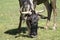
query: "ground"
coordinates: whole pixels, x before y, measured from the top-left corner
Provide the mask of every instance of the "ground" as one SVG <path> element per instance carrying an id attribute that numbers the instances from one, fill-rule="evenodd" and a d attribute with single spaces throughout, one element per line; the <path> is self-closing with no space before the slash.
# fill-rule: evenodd
<path id="1" fill-rule="evenodd" d="M 43 27 L 44 27 L 46 23 L 46 19 L 40 19 L 39 22 L 38 26 L 39 24 L 39 26 L 37 38 L 29 38 L 27 37 L 27 33 L 25 33 L 23 34 L 22 32 L 19 37 L 15 38 L 15 37 L 17 33 L 17 31 L 16 33 L 19 23 L 19 19 L 20 15 L 19 10 L 19 5 L 18 0 L 0 0 L 0 40 L 37 40 L 35 39 L 40 40 L 60 40 L 60 13 L 59 15 L 60 11 L 60 0 L 57 0 L 57 17 L 56 18 L 57 22 L 56 20 L 57 26 L 57 30 L 56 31 L 52 30 L 53 24 L 53 19 L 52 21 L 53 17 L 53 13 L 52 15 L 50 25 L 49 29 L 50 28 L 51 29 L 47 30 L 43 29 Z M 43 4 L 39 4 L 41 5 L 37 6 L 36 10 L 40 10 L 44 8 L 44 5 Z M 22 22 L 22 27 L 23 31 L 26 31 L 27 32 L 26 27 L 25 21 L 23 24 Z M 42 14 L 46 16 L 47 15 L 46 11 L 42 13 Z"/>

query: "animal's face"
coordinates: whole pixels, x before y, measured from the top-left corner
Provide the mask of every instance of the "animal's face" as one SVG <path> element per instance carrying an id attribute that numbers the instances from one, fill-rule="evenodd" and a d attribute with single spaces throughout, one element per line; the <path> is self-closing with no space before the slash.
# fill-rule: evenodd
<path id="1" fill-rule="evenodd" d="M 36 14 L 31 14 L 30 18 L 31 20 L 30 19 L 31 29 L 31 35 L 37 35 L 37 31 L 38 25 L 38 15 Z"/>
<path id="2" fill-rule="evenodd" d="M 37 35 L 37 31 L 38 25 L 38 18 L 39 20 L 38 16 L 40 16 L 34 12 L 36 11 L 32 11 L 32 14 L 27 14 L 27 16 L 26 14 L 27 18 L 26 22 L 28 26 L 30 29 L 30 35 Z"/>
<path id="3" fill-rule="evenodd" d="M 36 14 L 31 14 L 30 19 L 31 19 L 30 22 L 31 20 L 31 25 L 35 26 L 38 25 L 38 15 Z"/>

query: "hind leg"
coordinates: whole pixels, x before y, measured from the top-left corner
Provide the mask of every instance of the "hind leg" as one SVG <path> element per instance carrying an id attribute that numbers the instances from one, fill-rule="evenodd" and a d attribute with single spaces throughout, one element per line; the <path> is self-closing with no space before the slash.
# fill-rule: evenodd
<path id="1" fill-rule="evenodd" d="M 47 0 L 44 4 L 47 10 L 48 15 L 46 25 L 46 27 L 44 28 L 48 29 L 51 16 L 52 8 L 48 1 Z"/>
<path id="2" fill-rule="evenodd" d="M 56 8 L 56 0 L 51 0 L 53 11 L 53 30 L 56 30 L 56 15 L 57 17 Z"/>

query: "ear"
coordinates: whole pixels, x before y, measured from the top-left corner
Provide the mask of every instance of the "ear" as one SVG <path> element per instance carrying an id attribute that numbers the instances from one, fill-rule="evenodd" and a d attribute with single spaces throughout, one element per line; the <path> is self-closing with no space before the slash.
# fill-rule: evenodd
<path id="1" fill-rule="evenodd" d="M 41 19 L 46 19 L 49 18 L 43 15 L 39 14 L 38 14 L 38 17 L 39 15 Z"/>
<path id="2" fill-rule="evenodd" d="M 39 10 L 41 11 L 36 11 L 36 13 L 39 13 L 37 14 L 44 12 L 46 10 Z"/>

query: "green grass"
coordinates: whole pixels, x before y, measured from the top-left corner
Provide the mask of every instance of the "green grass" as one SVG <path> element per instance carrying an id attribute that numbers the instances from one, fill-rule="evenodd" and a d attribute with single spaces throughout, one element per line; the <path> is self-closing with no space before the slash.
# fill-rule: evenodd
<path id="1" fill-rule="evenodd" d="M 18 25 L 19 25 L 19 17 L 20 17 L 20 13 L 19 13 L 19 3 L 18 3 L 18 0 L 0 0 L 0 40 L 35 40 L 35 38 L 33 38 L 32 39 L 27 37 L 24 37 L 21 34 L 20 37 L 17 38 L 15 38 L 16 35 L 7 34 L 3 32 L 9 31 L 8 30 L 12 30 L 18 28 Z M 45 29 L 38 29 L 38 35 L 37 35 L 37 40 L 60 40 L 60 0 L 57 0 L 57 17 L 56 18 L 57 19 L 57 30 L 55 31 L 49 29 L 49 30 L 45 30 Z M 46 20 L 43 19 L 39 20 L 39 26 L 42 26 L 43 27 L 45 26 L 46 23 Z M 39 6 L 37 6 L 37 10 L 39 10 L 39 9 L 43 9 L 43 7 L 42 7 L 43 6 L 41 3 Z M 52 20 L 53 18 L 51 18 L 51 22 L 50 23 L 51 23 L 50 26 L 52 28 L 53 20 Z M 47 15 L 46 11 L 42 13 L 43 15 Z M 27 25 L 24 23 L 22 24 L 22 27 Z M 12 31 L 13 33 L 15 33 Z M 42 5 L 42 6 L 41 5 Z M 53 16 L 52 16 L 53 17 Z"/>

